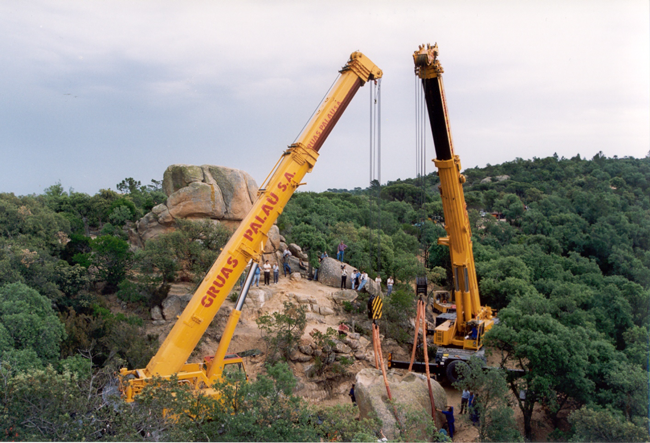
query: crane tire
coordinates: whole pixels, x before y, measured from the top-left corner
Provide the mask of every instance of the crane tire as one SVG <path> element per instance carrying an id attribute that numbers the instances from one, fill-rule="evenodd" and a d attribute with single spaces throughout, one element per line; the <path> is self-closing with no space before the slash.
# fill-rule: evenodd
<path id="1" fill-rule="evenodd" d="M 447 380 L 451 383 L 454 383 L 460 379 L 460 374 L 458 371 L 457 366 L 462 365 L 468 364 L 461 360 L 454 360 L 446 365 L 446 372 L 445 372 Z"/>

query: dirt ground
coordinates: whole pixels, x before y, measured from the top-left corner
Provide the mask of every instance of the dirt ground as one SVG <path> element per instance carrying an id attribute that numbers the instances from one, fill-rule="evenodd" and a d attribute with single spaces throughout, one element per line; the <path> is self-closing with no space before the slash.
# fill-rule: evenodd
<path id="1" fill-rule="evenodd" d="M 336 315 L 320 316 L 308 321 L 303 338 L 307 340 L 309 332 L 314 328 L 325 332 L 329 326 L 335 328 L 343 321 L 349 321 L 349 316 L 333 303 L 329 295 L 337 291 L 336 289 L 303 279 L 296 281 L 281 276 L 278 284 L 269 286 L 273 292 L 273 297 L 261 306 L 254 306 L 251 302 L 246 304 L 236 331 L 229 348 L 229 353 L 239 353 L 247 350 L 258 349 L 264 351 L 265 346 L 255 320 L 261 315 L 283 310 L 283 301 L 295 301 L 291 294 L 304 294 L 316 299 L 319 305 L 333 307 Z M 357 361 L 349 369 L 349 376 L 340 380 L 338 384 L 328 387 L 327 391 L 319 391 L 304 373 L 302 363 L 291 363 L 292 370 L 299 380 L 297 395 L 301 395 L 308 401 L 323 406 L 348 403 L 350 400 L 347 394 L 355 373 L 364 368 L 374 366 L 374 362 L 364 361 Z M 448 406 L 453 406 L 456 413 L 456 431 L 454 442 L 474 442 L 478 440 L 478 430 L 469 420 L 467 415 L 459 415 L 461 398 L 460 392 L 444 381 L 442 385 L 447 394 Z M 207 332 L 190 358 L 190 361 L 200 361 L 206 355 L 214 355 L 219 342 Z M 542 411 L 536 409 L 533 419 L 536 441 L 546 441 L 548 433 L 552 430 Z M 244 358 L 247 374 L 253 380 L 264 368 L 264 355 Z M 155 326 L 150 323 L 146 326 L 147 333 L 158 334 L 161 344 L 175 323 L 170 321 L 162 325 Z M 409 359 L 411 350 L 382 344 L 384 355 L 392 351 L 397 358 Z M 171 294 L 181 295 L 193 292 L 193 286 L 187 282 L 173 285 Z M 523 418 L 520 409 L 515 406 L 515 416 L 519 424 L 520 430 L 523 435 Z M 232 309 L 234 302 L 226 300 L 220 311 L 226 313 Z M 489 357 L 491 364 L 496 363 L 498 357 Z"/>

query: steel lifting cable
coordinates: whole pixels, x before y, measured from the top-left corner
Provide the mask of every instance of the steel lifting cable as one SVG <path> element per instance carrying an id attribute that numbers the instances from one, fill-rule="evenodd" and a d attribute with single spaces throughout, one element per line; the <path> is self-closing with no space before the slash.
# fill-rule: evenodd
<path id="1" fill-rule="evenodd" d="M 377 233 L 377 272 L 380 273 L 381 269 L 381 238 L 380 234 L 381 226 L 381 203 L 380 199 L 381 183 L 381 79 L 374 81 L 370 89 L 370 125 L 369 168 L 369 188 L 372 192 L 373 181 L 377 181 L 377 206 L 378 208 L 376 229 Z M 369 258 L 372 250 L 373 242 L 372 224 L 369 225 Z M 369 194 L 369 208 L 371 201 L 371 194 Z"/>
<path id="2" fill-rule="evenodd" d="M 380 195 L 381 187 L 381 79 L 379 79 L 377 84 L 376 99 L 376 122 L 375 126 L 376 134 L 375 140 L 376 144 L 376 162 L 377 170 L 376 179 L 378 184 L 377 189 L 377 205 L 378 209 L 377 220 L 378 229 L 377 248 L 377 274 L 380 275 L 381 267 L 381 208 L 381 199 Z"/>
<path id="3" fill-rule="evenodd" d="M 423 88 L 418 77 L 414 76 L 414 83 L 415 119 L 416 169 L 416 185 L 419 185 L 421 190 L 419 201 L 420 207 L 418 211 L 420 239 L 420 247 L 424 250 L 425 267 L 428 257 L 428 251 L 424 239 L 424 223 L 427 218 L 425 206 L 426 200 L 426 171 L 427 157 L 426 140 L 427 118 L 428 114 L 425 109 L 426 103 Z"/>
<path id="4" fill-rule="evenodd" d="M 431 412 L 434 423 L 437 427 L 435 400 L 433 394 L 432 386 L 430 380 L 430 371 L 428 353 L 428 346 L 426 336 L 427 330 L 426 309 L 426 305 L 421 296 L 420 297 L 417 303 L 417 309 L 415 327 L 415 333 L 411 358 L 409 368 L 409 372 L 411 371 L 414 362 L 419 333 L 422 328 L 424 356 L 425 364 L 429 395 L 431 406 Z"/>
<path id="5" fill-rule="evenodd" d="M 381 237 L 380 233 L 381 227 L 381 205 L 380 207 L 381 176 L 381 79 L 375 81 L 370 89 L 370 172 L 369 176 L 370 186 L 370 192 L 372 189 L 373 181 L 377 181 L 377 205 L 378 209 L 377 220 L 377 271 L 379 275 L 381 268 Z M 373 313 L 373 346 L 376 368 L 381 370 L 388 397 L 392 404 L 392 394 L 389 385 L 381 347 L 379 327 L 376 320 L 381 317 L 381 307 L 383 303 L 380 298 L 379 309 Z M 395 404 L 392 405 L 396 421 L 401 427 L 401 424 Z M 369 245 L 370 243 L 369 253 L 372 249 L 372 226 L 369 226 L 370 236 Z M 370 205 L 371 197 L 369 196 L 369 207 Z"/>
<path id="6" fill-rule="evenodd" d="M 323 101 L 328 95 L 332 89 L 334 85 L 338 80 L 341 75 L 340 71 L 322 98 L 318 103 L 318 104 L 307 121 L 305 123 L 303 127 L 299 132 L 295 139 L 294 139 L 293 143 L 295 143 L 303 132 L 307 125 L 312 119 L 314 115 Z"/>

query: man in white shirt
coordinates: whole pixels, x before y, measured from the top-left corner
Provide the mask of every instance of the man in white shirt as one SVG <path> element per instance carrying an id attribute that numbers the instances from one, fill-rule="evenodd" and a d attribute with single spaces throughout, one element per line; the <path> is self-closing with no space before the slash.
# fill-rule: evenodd
<path id="1" fill-rule="evenodd" d="M 368 280 L 368 274 L 364 271 L 361 276 L 360 281 L 359 288 L 356 290 L 361 291 L 366 284 Z"/>
<path id="2" fill-rule="evenodd" d="M 270 283 L 270 278 L 271 266 L 268 260 L 266 260 L 263 266 L 264 276 L 264 283 L 265 285 L 269 285 Z"/>

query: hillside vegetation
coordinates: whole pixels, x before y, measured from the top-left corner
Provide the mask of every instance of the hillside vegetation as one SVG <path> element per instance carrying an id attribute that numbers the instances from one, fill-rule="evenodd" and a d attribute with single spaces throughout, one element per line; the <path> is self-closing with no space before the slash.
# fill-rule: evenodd
<path id="1" fill-rule="evenodd" d="M 291 395 L 293 375 L 281 362 L 247 388 L 248 395 L 233 391 L 229 405 L 194 398 L 174 384 L 151 387 L 137 412 L 124 404 L 105 408 L 100 393 L 113 371 L 120 366 L 144 367 L 157 348 L 157 337 L 143 335 L 141 327 L 149 318 L 149 309 L 163 301 L 172 281 L 200 281 L 230 234 L 225 228 L 202 222 L 182 222 L 174 233 L 162 235 L 134 252 L 127 239 L 134 222 L 166 197 L 157 181 L 146 187 L 129 177 L 117 185 L 117 191 L 103 190 L 91 197 L 53 184 L 43 195 L 18 196 L 0 193 L 0 429 L 5 439 L 28 440 L 155 440 L 262 440 L 373 439 L 378 428 L 375 422 L 354 422 L 354 412 L 299 408 L 302 400 Z M 548 157 L 465 170 L 465 190 L 482 302 L 497 310 L 500 321 L 487 335 L 488 346 L 501 356 L 503 366 L 525 368 L 525 376 L 507 382 L 523 414 L 526 438 L 533 436 L 533 408 L 541 406 L 556 428 L 551 437 L 557 440 L 648 441 L 648 380 L 650 293 L 650 158 L 606 158 L 599 154 L 592 159 Z M 316 266 L 318 253 L 326 250 L 332 257 L 340 240 L 348 245 L 344 260 L 371 276 L 395 277 L 396 291 L 385 302 L 384 334 L 401 342 L 412 333 L 408 321 L 416 310 L 411 281 L 425 273 L 438 286 L 450 285 L 449 249 L 436 243 L 446 233 L 436 174 L 424 178 L 400 180 L 363 189 L 296 193 L 277 222 L 287 241 L 301 245 Z M 117 299 L 132 315 L 115 314 L 108 308 Z M 492 438 L 513 433 L 499 433 L 496 419 Z M 173 402 L 175 414 L 162 414 Z"/>

